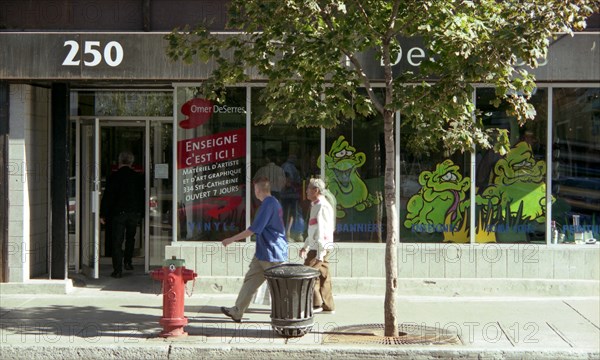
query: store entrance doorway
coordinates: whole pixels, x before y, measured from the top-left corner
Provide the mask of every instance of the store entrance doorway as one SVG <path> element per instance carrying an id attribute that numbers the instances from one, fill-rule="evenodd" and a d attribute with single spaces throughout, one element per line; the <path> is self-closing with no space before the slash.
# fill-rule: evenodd
<path id="1" fill-rule="evenodd" d="M 112 273 L 111 259 L 113 248 L 110 220 L 105 224 L 100 223 L 99 213 L 102 196 L 105 190 L 108 177 L 118 169 L 118 156 L 121 151 L 130 151 L 134 156 L 133 170 L 144 175 L 145 189 L 145 207 L 143 216 L 136 230 L 133 263 L 135 269 L 148 272 L 151 265 L 160 265 L 164 259 L 164 247 L 170 243 L 172 235 L 171 226 L 172 204 L 171 200 L 172 186 L 171 172 L 172 152 L 171 140 L 172 130 L 171 119 L 148 119 L 144 120 L 93 118 L 95 119 L 79 119 L 76 123 L 78 155 L 76 177 L 71 180 L 76 182 L 74 198 L 69 207 L 69 229 L 75 243 L 70 256 L 70 264 L 92 279 Z"/>

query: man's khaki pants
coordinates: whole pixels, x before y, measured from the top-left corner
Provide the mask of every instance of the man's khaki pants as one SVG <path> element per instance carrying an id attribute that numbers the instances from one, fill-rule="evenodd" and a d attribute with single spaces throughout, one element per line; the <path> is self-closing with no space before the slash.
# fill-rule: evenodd
<path id="1" fill-rule="evenodd" d="M 316 250 L 310 250 L 307 255 L 304 265 L 312 267 L 320 271 L 320 277 L 315 281 L 315 285 L 313 297 L 313 307 L 322 307 L 324 311 L 335 311 L 335 306 L 333 298 L 331 277 L 329 271 L 329 259 L 332 254 L 332 251 L 327 251 L 322 262 L 317 260 L 316 255 Z"/>
<path id="2" fill-rule="evenodd" d="M 234 307 L 228 310 L 234 318 L 241 319 L 251 302 L 254 295 L 260 286 L 265 282 L 264 272 L 267 268 L 283 263 L 281 262 L 273 262 L 261 261 L 254 257 L 249 265 L 249 269 L 245 276 L 243 284 L 239 292 Z"/>

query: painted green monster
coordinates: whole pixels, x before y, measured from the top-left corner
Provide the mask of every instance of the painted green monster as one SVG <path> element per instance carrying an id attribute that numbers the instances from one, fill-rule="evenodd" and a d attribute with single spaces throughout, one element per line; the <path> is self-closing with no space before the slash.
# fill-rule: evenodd
<path id="1" fill-rule="evenodd" d="M 507 153 L 506 157 L 496 162 L 493 172 L 493 181 L 480 196 L 492 205 L 500 204 L 503 218 L 512 215 L 521 213 L 520 220 L 526 220 L 544 223 L 545 219 L 546 185 L 545 186 L 546 166 L 544 161 L 536 161 L 530 145 L 526 142 L 519 142 Z"/>
<path id="2" fill-rule="evenodd" d="M 367 186 L 360 176 L 358 169 L 365 164 L 366 156 L 363 152 L 359 152 L 346 141 L 343 135 L 335 140 L 325 158 L 325 172 L 329 189 L 336 198 L 337 202 L 337 218 L 343 218 L 346 214 L 344 209 L 349 209 L 353 208 L 358 211 L 363 211 L 367 208 L 380 203 L 381 199 L 373 195 L 369 194 Z M 320 157 L 317 162 L 320 168 Z"/>
<path id="3" fill-rule="evenodd" d="M 452 160 L 448 159 L 437 165 L 435 171 L 423 171 L 419 176 L 419 182 L 422 187 L 418 192 L 410 198 L 407 204 L 407 216 L 403 226 L 410 228 L 414 225 L 433 225 L 432 229 L 427 227 L 426 231 L 433 232 L 436 226 L 450 225 L 459 226 L 464 216 L 465 210 L 469 205 L 467 198 L 467 193 L 470 186 L 470 177 L 463 178 L 459 170 L 459 166 L 455 165 Z"/>

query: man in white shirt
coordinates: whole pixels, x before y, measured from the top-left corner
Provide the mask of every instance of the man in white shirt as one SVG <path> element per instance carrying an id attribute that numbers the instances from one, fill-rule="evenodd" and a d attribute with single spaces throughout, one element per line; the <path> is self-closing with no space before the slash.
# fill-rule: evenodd
<path id="1" fill-rule="evenodd" d="M 304 265 L 312 267 L 320 271 L 320 275 L 315 284 L 313 299 L 314 312 L 323 312 L 334 313 L 335 307 L 332 292 L 331 278 L 329 272 L 329 258 L 332 254 L 334 241 L 333 236 L 335 228 L 335 210 L 333 206 L 324 194 L 327 190 L 323 180 L 314 178 L 309 181 L 306 191 L 307 198 L 311 201 L 311 206 L 310 215 L 308 223 L 308 234 L 303 247 L 299 252 L 300 257 L 305 259 Z"/>

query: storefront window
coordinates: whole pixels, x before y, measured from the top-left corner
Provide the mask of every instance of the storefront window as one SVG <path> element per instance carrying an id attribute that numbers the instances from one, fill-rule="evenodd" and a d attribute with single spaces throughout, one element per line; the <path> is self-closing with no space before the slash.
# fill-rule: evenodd
<path id="1" fill-rule="evenodd" d="M 251 145 L 251 165 L 248 173 L 254 178 L 258 175 L 270 177 L 272 194 L 280 200 L 284 213 L 284 220 L 289 242 L 303 242 L 306 223 L 310 208 L 310 203 L 306 198 L 305 192 L 308 180 L 313 177 L 319 176 L 320 172 L 318 161 L 320 153 L 320 128 L 298 128 L 293 124 L 287 124 L 275 123 L 267 125 L 256 125 L 255 121 L 259 118 L 264 106 L 260 99 L 260 88 L 252 88 L 251 98 L 252 112 Z M 260 204 L 252 192 L 252 217 Z"/>
<path id="2" fill-rule="evenodd" d="M 536 121 L 531 121 L 521 128 L 516 119 L 507 114 L 506 103 L 497 108 L 490 104 L 494 97 L 494 88 L 477 89 L 477 107 L 483 114 L 483 125 L 509 130 L 511 149 L 504 157 L 491 150 L 477 150 L 476 157 L 475 241 L 479 243 L 502 242 L 545 242 L 546 206 L 546 149 L 547 89 L 538 89 L 531 100 L 537 112 Z M 470 209 L 472 205 L 470 194 L 470 154 L 454 154 L 450 156 L 437 153 L 425 154 L 412 152 L 410 146 L 411 129 L 403 126 L 401 136 L 400 187 L 401 201 L 401 239 L 405 242 L 445 242 L 470 243 Z"/>
<path id="3" fill-rule="evenodd" d="M 507 106 L 504 102 L 498 108 L 489 103 L 495 98 L 495 91 L 491 88 L 479 88 L 476 92 L 477 108 L 483 113 L 483 124 L 490 127 L 508 129 L 511 147 L 507 154 L 502 156 L 492 150 L 478 149 L 476 155 L 476 242 L 483 243 L 495 242 L 502 243 L 534 242 L 545 243 L 546 209 L 546 180 L 547 172 L 546 155 L 547 121 L 548 116 L 547 105 L 548 90 L 538 88 L 530 100 L 536 111 L 535 119 L 527 122 L 524 126 L 519 126 L 516 118 L 507 113 Z"/>
<path id="4" fill-rule="evenodd" d="M 195 88 L 179 86 L 176 90 L 177 108 L 175 128 L 177 132 L 177 220 L 177 240 L 216 241 L 235 234 L 246 228 L 245 213 L 246 177 L 246 88 L 228 88 L 225 103 L 218 103 L 202 98 Z"/>
<path id="5" fill-rule="evenodd" d="M 335 240 L 341 242 L 385 242 L 387 221 L 383 196 L 384 190 L 385 152 L 383 128 L 383 117 L 378 114 L 366 118 L 360 117 L 339 126 L 333 130 L 327 131 L 326 142 L 326 147 L 324 151 L 325 175 L 329 190 L 336 196 L 337 204 L 337 216 Z"/>
<path id="6" fill-rule="evenodd" d="M 455 153 L 450 157 L 439 152 L 431 153 L 424 153 L 413 150 L 410 145 L 413 134 L 409 126 L 403 126 L 401 130 L 400 151 L 400 237 L 402 242 L 444 242 L 469 243 L 470 187 L 471 182 L 469 172 L 470 163 L 468 154 Z"/>
<path id="7" fill-rule="evenodd" d="M 593 242 L 593 239 L 600 239 L 600 88 L 554 88 L 553 93 L 553 163 L 552 178 L 553 182 L 552 193 L 555 200 L 552 206 L 552 219 L 556 225 L 556 230 L 551 241 L 559 243 L 580 243 Z"/>

